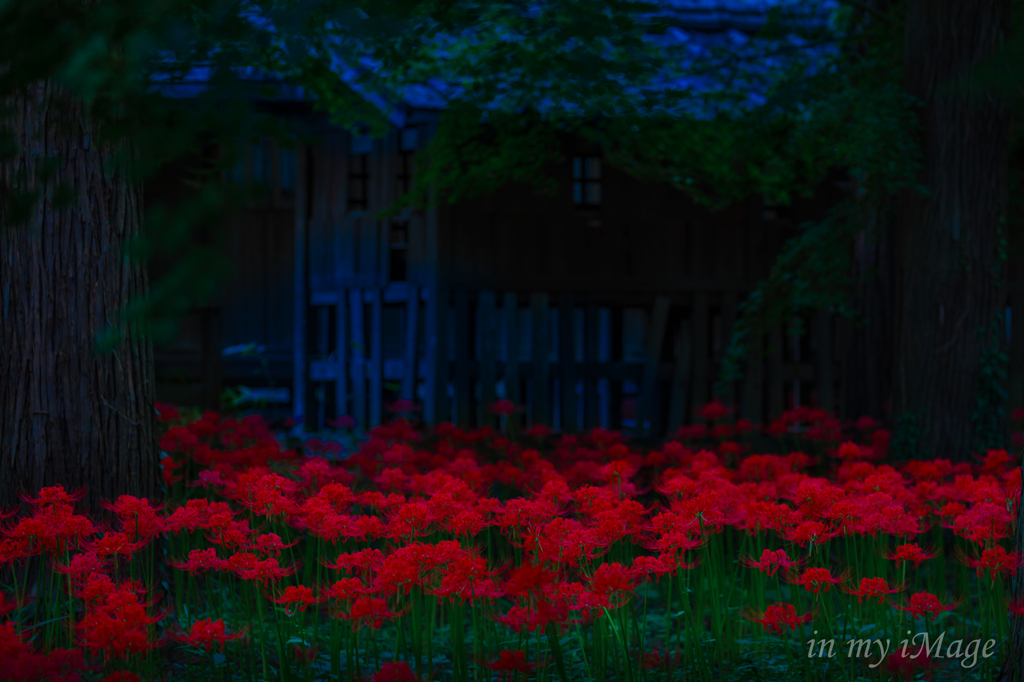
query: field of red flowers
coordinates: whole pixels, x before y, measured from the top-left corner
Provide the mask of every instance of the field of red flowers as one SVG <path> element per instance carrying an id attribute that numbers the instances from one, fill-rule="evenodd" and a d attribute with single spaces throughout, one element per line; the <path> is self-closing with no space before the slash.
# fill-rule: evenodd
<path id="1" fill-rule="evenodd" d="M 1010 549 L 1021 485 L 1019 464 L 1005 451 L 993 450 L 969 463 L 887 461 L 888 433 L 868 418 L 845 426 L 823 412 L 801 407 L 764 428 L 728 419 L 726 407 L 714 402 L 702 411 L 709 425 L 685 427 L 670 441 L 643 451 L 610 430 L 558 436 L 539 426 L 519 432 L 505 415 L 502 429 L 461 430 L 446 424 L 425 432 L 402 418 L 372 429 L 346 457 L 322 441 L 289 442 L 258 417 L 224 418 L 214 413 L 190 416 L 160 405 L 165 499 L 152 501 L 126 496 L 108 502 L 109 518 L 91 519 L 75 513 L 77 493 L 56 486 L 31 493 L 20 510 L 8 510 L 0 548 L 0 565 L 8 583 L 0 601 L 0 680 L 323 680 L 523 682 L 712 680 L 990 679 L 1005 654 L 1010 615 L 1024 613 L 1024 605 L 1009 604 L 1007 580 L 1022 564 Z"/>

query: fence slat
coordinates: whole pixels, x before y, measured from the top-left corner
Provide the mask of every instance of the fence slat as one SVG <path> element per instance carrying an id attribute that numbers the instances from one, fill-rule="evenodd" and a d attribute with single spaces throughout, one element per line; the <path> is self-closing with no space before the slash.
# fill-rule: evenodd
<path id="1" fill-rule="evenodd" d="M 531 359 L 533 367 L 532 396 L 532 419 L 534 424 L 550 425 L 549 373 L 550 331 L 549 301 L 546 293 L 531 294 L 532 337 L 531 350 Z"/>
<path id="2" fill-rule="evenodd" d="M 351 322 L 351 345 L 352 361 L 351 365 L 352 385 L 352 415 L 358 425 L 362 428 L 367 427 L 366 374 L 366 351 L 364 327 L 364 315 L 363 292 L 358 289 L 350 289 L 349 294 L 349 310 Z"/>
<path id="3" fill-rule="evenodd" d="M 764 421 L 763 406 L 764 384 L 764 334 L 753 334 L 748 338 L 747 355 L 747 368 L 744 379 L 744 416 L 756 425 Z"/>
<path id="4" fill-rule="evenodd" d="M 419 307 L 419 287 L 408 281 L 406 290 L 407 294 L 406 309 L 406 332 L 403 351 L 403 374 L 401 388 L 401 397 L 406 400 L 415 402 L 418 371 L 417 364 L 418 323 Z"/>
<path id="5" fill-rule="evenodd" d="M 1010 387 L 1009 394 L 1011 410 L 1019 409 L 1024 406 L 1024 292 L 1017 291 L 1010 294 L 1009 298 L 1011 319 L 1010 324 L 1011 328 L 1009 348 L 1009 377 Z"/>
<path id="6" fill-rule="evenodd" d="M 382 420 L 383 396 L 383 334 L 382 325 L 383 289 L 379 287 L 370 288 L 372 298 L 371 305 L 372 314 L 371 321 L 370 395 L 369 418 L 371 426 L 378 426 Z"/>
<path id="7" fill-rule="evenodd" d="M 769 331 L 768 340 L 767 384 L 768 400 L 768 412 L 765 416 L 766 421 L 770 421 L 780 416 L 784 409 L 785 392 L 783 368 L 783 341 L 782 326 L 776 325 Z"/>
<path id="8" fill-rule="evenodd" d="M 636 418 L 636 431 L 646 436 L 651 434 L 651 424 L 654 420 L 653 413 L 654 400 L 658 382 L 657 376 L 666 324 L 670 307 L 670 299 L 665 296 L 658 296 L 655 300 L 651 322 L 648 330 L 645 363 L 641 385 Z"/>
<path id="9" fill-rule="evenodd" d="M 456 423 L 460 426 L 468 428 L 471 416 L 471 394 L 472 388 L 470 374 L 470 343 L 469 296 L 467 291 L 462 290 L 455 292 L 455 397 Z"/>
<path id="10" fill-rule="evenodd" d="M 578 430 L 578 400 L 576 391 L 577 379 L 577 370 L 574 307 L 572 294 L 561 294 L 559 308 L 559 349 L 561 404 L 561 431 L 571 433 Z"/>
<path id="11" fill-rule="evenodd" d="M 600 311 L 598 306 L 592 304 L 587 306 L 585 314 L 585 329 L 584 360 L 588 367 L 599 361 L 600 327 Z M 588 430 L 595 428 L 600 425 L 600 410 L 599 379 L 594 376 L 586 376 L 584 383 L 584 425 Z"/>
<path id="12" fill-rule="evenodd" d="M 300 146 L 297 151 L 296 188 L 296 197 L 294 215 L 294 304 L 292 414 L 297 421 L 305 417 L 306 380 L 308 369 L 308 360 L 306 350 L 307 276 L 306 268 L 307 234 L 307 203 L 306 199 L 308 191 L 307 164 L 307 150 L 305 146 Z"/>
<path id="13" fill-rule="evenodd" d="M 495 402 L 496 363 L 496 349 L 495 308 L 496 297 L 494 291 L 484 291 L 479 294 L 477 313 L 477 325 L 480 335 L 480 400 L 478 412 L 478 422 L 481 426 L 486 425 L 495 426 L 495 415 L 490 410 L 491 405 Z"/>
<path id="14" fill-rule="evenodd" d="M 819 407 L 829 412 L 834 410 L 834 399 L 832 337 L 832 318 L 827 312 L 819 312 L 815 318 L 816 332 L 816 379 Z"/>
<path id="15" fill-rule="evenodd" d="M 336 341 L 334 357 L 336 366 L 335 397 L 336 417 L 350 414 L 348 406 L 348 391 L 349 369 L 348 354 L 349 342 L 348 333 L 349 321 L 346 288 L 339 287 L 336 307 L 335 330 Z"/>
<path id="16" fill-rule="evenodd" d="M 686 402 L 690 369 L 692 357 L 692 341 L 690 333 L 690 325 L 686 320 L 682 320 L 675 337 L 674 363 L 670 394 L 667 428 L 667 434 L 670 438 L 682 424 L 686 413 Z"/>
<path id="17" fill-rule="evenodd" d="M 737 295 L 732 292 L 727 292 L 722 295 L 721 320 L 721 347 L 719 351 L 719 361 L 723 360 L 731 339 L 732 332 L 736 322 L 737 306 Z M 735 408 L 737 400 L 735 382 L 721 383 L 721 391 L 720 400 L 731 408 Z M 731 421 L 735 413 L 731 412 L 729 417 Z M 719 373 L 721 370 L 721 364 L 719 364 Z"/>
<path id="18" fill-rule="evenodd" d="M 519 360 L 520 356 L 518 320 L 518 306 L 516 294 L 509 292 L 504 294 L 503 307 L 503 312 L 505 324 L 505 342 L 506 354 L 504 368 L 504 380 L 505 398 L 519 407 L 521 401 Z M 514 425 L 518 426 L 520 420 L 518 414 L 514 413 L 508 416 Z"/>
<path id="19" fill-rule="evenodd" d="M 708 356 L 709 344 L 709 335 L 708 314 L 709 306 L 708 293 L 695 293 L 693 297 L 693 304 L 690 328 L 692 332 L 692 344 L 691 348 L 693 365 L 692 376 L 690 413 L 692 422 L 696 422 L 700 417 L 699 411 L 708 401 L 708 389 L 710 366 L 710 360 Z"/>

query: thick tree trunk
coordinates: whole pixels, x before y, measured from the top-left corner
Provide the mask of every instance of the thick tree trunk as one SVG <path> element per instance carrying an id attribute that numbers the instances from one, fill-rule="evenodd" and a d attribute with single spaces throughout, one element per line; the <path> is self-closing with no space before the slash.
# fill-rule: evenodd
<path id="1" fill-rule="evenodd" d="M 920 179 L 929 194 L 909 190 L 902 196 L 895 242 L 895 292 L 892 414 L 898 424 L 895 436 L 915 434 L 913 454 L 962 460 L 971 455 L 973 413 L 976 405 L 981 351 L 993 340 L 993 323 L 1002 319 L 1005 296 L 1005 263 L 1000 260 L 1000 237 L 1004 227 L 1010 123 L 1008 107 L 994 98 L 968 100 L 963 96 L 940 93 L 940 87 L 966 75 L 1004 40 L 1010 27 L 1011 0 L 910 0 L 908 7 L 905 64 L 906 88 L 921 101 L 923 168 Z"/>
<path id="2" fill-rule="evenodd" d="M 16 159 L 0 168 L 0 188 L 7 195 L 0 206 L 9 212 L 12 196 L 29 189 L 39 193 L 27 223 L 0 231 L 0 302 L 3 323 L 0 333 L 0 509 L 15 506 L 19 492 L 35 493 L 40 487 L 59 483 L 70 489 L 88 488 L 87 498 L 79 508 L 96 512 L 99 500 L 126 494 L 153 497 L 159 493 L 159 463 L 157 458 L 152 350 L 142 333 L 119 322 L 125 303 L 146 293 L 146 273 L 127 259 L 122 248 L 139 231 L 140 189 L 109 161 L 116 149 L 98 144 L 96 127 L 83 104 L 72 101 L 54 84 L 42 81 L 7 103 L 13 107 L 12 131 L 20 148 Z M 96 337 L 111 325 L 122 331 L 113 353 L 98 354 Z M 54 188 L 63 183 L 74 189 L 74 200 L 66 209 L 54 206 Z M 40 179 L 38 175 L 47 161 L 56 165 L 53 177 Z"/>

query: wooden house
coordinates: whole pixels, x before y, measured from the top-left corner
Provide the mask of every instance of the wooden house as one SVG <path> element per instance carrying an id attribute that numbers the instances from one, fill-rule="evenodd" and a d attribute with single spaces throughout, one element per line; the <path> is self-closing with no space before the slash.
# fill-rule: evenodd
<path id="1" fill-rule="evenodd" d="M 841 190 L 826 186 L 818 197 L 785 208 L 766 206 L 756 197 L 721 212 L 709 213 L 666 185 L 639 182 L 602 163 L 600 150 L 565 139 L 565 163 L 551 170 L 559 189 L 551 198 L 510 186 L 491 196 L 380 220 L 373 216 L 410 186 L 415 155 L 434 131 L 438 110 L 405 102 L 386 137 L 372 139 L 329 126 L 298 103 L 282 115 L 300 116 L 318 126 L 321 144 L 286 150 L 269 142 L 253 146 L 234 180 L 267 184 L 266 202 L 252 206 L 231 222 L 230 255 L 235 267 L 218 305 L 198 312 L 183 327 L 177 344 L 157 351 L 161 399 L 214 405 L 222 384 L 261 388 L 271 407 L 305 420 L 307 430 L 319 430 L 329 419 L 348 414 L 361 424 L 374 425 L 389 417 L 388 406 L 399 397 L 415 402 L 428 423 L 450 421 L 469 426 L 495 423 L 487 405 L 502 397 L 526 407 L 526 423 L 546 423 L 567 432 L 599 425 L 657 436 L 692 420 L 710 398 L 739 304 L 767 273 L 782 244 L 802 221 L 821 217 Z M 719 397 L 757 424 L 795 405 L 813 405 L 845 414 L 842 358 L 850 338 L 845 322 L 822 313 L 805 324 L 799 337 L 780 327 L 757 341 L 741 382 L 727 386 Z M 723 33 L 756 29 L 758 16 L 706 2 L 693 4 L 685 30 Z"/>

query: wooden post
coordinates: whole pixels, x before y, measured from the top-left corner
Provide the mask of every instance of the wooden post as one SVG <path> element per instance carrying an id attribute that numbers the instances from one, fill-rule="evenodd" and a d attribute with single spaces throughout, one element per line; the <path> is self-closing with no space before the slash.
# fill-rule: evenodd
<path id="1" fill-rule="evenodd" d="M 1011 318 L 1010 322 L 1011 330 L 1008 347 L 1009 357 L 1009 392 L 1010 412 L 1024 407 L 1024 292 L 1014 286 L 1008 298 Z"/>
<path id="2" fill-rule="evenodd" d="M 757 334 L 748 337 L 747 358 L 747 368 L 744 381 L 744 416 L 756 425 L 764 421 L 763 407 L 764 381 L 764 334 Z"/>
<path id="3" fill-rule="evenodd" d="M 307 297 L 307 231 L 308 171 L 307 148 L 301 145 L 297 151 L 296 188 L 294 211 L 295 264 L 294 271 L 294 315 L 292 408 L 293 418 L 300 423 L 305 416 L 306 380 L 308 368 L 306 343 Z"/>
<path id="4" fill-rule="evenodd" d="M 675 339 L 674 363 L 668 417 L 667 437 L 672 437 L 682 424 L 686 414 L 686 403 L 692 358 L 692 342 L 690 330 L 691 326 L 687 320 L 681 320 Z"/>
<path id="5" fill-rule="evenodd" d="M 516 293 L 508 292 L 504 294 L 503 311 L 505 323 L 505 343 L 506 351 L 504 375 L 505 398 L 518 407 L 521 401 L 519 364 L 520 354 L 518 315 L 519 315 Z M 515 426 L 519 427 L 520 421 L 519 413 L 514 413 L 508 417 Z"/>
<path id="6" fill-rule="evenodd" d="M 598 386 L 599 382 L 596 371 L 599 361 L 600 325 L 600 311 L 597 305 L 591 304 L 586 307 L 585 320 L 585 336 L 584 353 L 585 365 L 588 371 L 584 383 L 584 424 L 587 430 L 593 429 L 600 425 L 600 399 Z"/>
<path id="7" fill-rule="evenodd" d="M 489 410 L 495 401 L 496 368 L 495 367 L 497 342 L 495 324 L 496 320 L 495 314 L 496 297 L 494 291 L 484 291 L 479 293 L 476 324 L 480 335 L 480 342 L 479 375 L 480 397 L 478 413 L 478 425 L 495 426 L 495 415 Z"/>
<path id="8" fill-rule="evenodd" d="M 691 414 L 691 423 L 696 422 L 700 417 L 700 410 L 708 401 L 708 389 L 710 366 L 708 353 L 709 345 L 709 329 L 708 325 L 709 309 L 708 293 L 694 293 L 690 328 L 692 332 L 692 349 L 693 363 L 690 410 Z"/>
<path id="9" fill-rule="evenodd" d="M 335 329 L 336 335 L 335 356 L 336 376 L 335 387 L 336 417 L 350 414 L 348 405 L 349 355 L 348 318 L 347 291 L 343 286 L 339 286 L 336 310 Z"/>
<path id="10" fill-rule="evenodd" d="M 832 337 L 832 318 L 827 312 L 818 312 L 815 322 L 816 340 L 816 369 L 815 374 L 819 403 L 818 407 L 831 413 L 835 409 L 834 400 Z"/>
<path id="11" fill-rule="evenodd" d="M 649 437 L 654 419 L 653 414 L 654 399 L 657 388 L 658 371 L 666 325 L 670 307 L 670 300 L 665 296 L 658 296 L 655 300 L 653 312 L 648 330 L 645 361 L 636 417 L 636 432 Z"/>
<path id="12" fill-rule="evenodd" d="M 617 306 L 610 309 L 610 352 L 609 363 L 624 362 L 623 323 L 623 307 Z M 622 430 L 623 400 L 623 380 L 610 378 L 608 383 L 609 387 L 609 410 L 608 429 L 613 430 Z"/>
<path id="13" fill-rule="evenodd" d="M 455 292 L 455 396 L 456 422 L 461 428 L 470 426 L 472 400 L 472 386 L 470 374 L 470 345 L 469 294 L 464 290 Z"/>
<path id="14" fill-rule="evenodd" d="M 533 368 L 532 395 L 533 401 L 532 420 L 534 424 L 541 424 L 550 425 L 551 420 L 549 394 L 549 358 L 550 336 L 550 321 L 548 295 L 544 293 L 531 294 L 532 332 L 531 357 Z"/>
<path id="15" fill-rule="evenodd" d="M 329 328 L 329 308 L 325 306 L 318 306 L 316 318 L 316 357 L 318 361 L 324 359 L 327 355 Z M 315 432 L 322 431 L 325 426 L 326 416 L 326 382 L 318 380 L 314 396 L 316 403 L 316 413 Z"/>
<path id="16" fill-rule="evenodd" d="M 729 346 L 736 319 L 737 305 L 737 295 L 732 292 L 725 292 L 722 297 L 721 320 L 721 347 L 718 351 L 720 361 L 724 360 L 725 354 Z M 736 408 L 737 399 L 736 392 L 736 382 L 722 382 L 720 399 L 725 404 L 731 408 Z M 729 419 L 731 423 L 734 413 L 731 413 Z M 721 372 L 721 364 L 719 364 L 719 376 Z"/>
<path id="17" fill-rule="evenodd" d="M 560 295 L 559 312 L 559 351 L 561 402 L 561 431 L 567 433 L 572 433 L 578 430 L 577 368 L 576 355 L 575 324 L 573 298 L 571 294 L 564 293 Z"/>
<path id="18" fill-rule="evenodd" d="M 366 352 L 364 328 L 364 311 L 363 294 L 360 289 L 351 289 L 349 293 L 349 309 L 351 321 L 351 345 L 352 361 L 351 365 L 352 385 L 352 416 L 360 428 L 367 428 L 366 371 Z"/>
<path id="19" fill-rule="evenodd" d="M 214 410 L 220 410 L 220 396 L 222 389 L 222 317 L 220 308 L 211 307 L 202 309 L 202 364 L 204 395 L 203 400 L 205 409 Z"/>
<path id="20" fill-rule="evenodd" d="M 406 320 L 406 332 L 403 359 L 403 373 L 401 395 L 403 399 L 414 402 L 416 396 L 417 374 L 417 345 L 419 298 L 419 288 L 410 281 L 407 285 Z"/>
<path id="21" fill-rule="evenodd" d="M 374 287 L 369 290 L 372 297 L 371 307 L 372 313 L 370 379 L 370 392 L 369 419 L 371 427 L 379 425 L 382 421 L 383 395 L 383 338 L 382 321 L 383 287 Z"/>
<path id="22" fill-rule="evenodd" d="M 765 421 L 770 421 L 779 417 L 785 409 L 785 392 L 783 368 L 783 341 L 782 326 L 776 325 L 770 330 L 768 338 L 769 347 L 768 352 L 767 375 L 768 403 L 768 413 Z"/>

